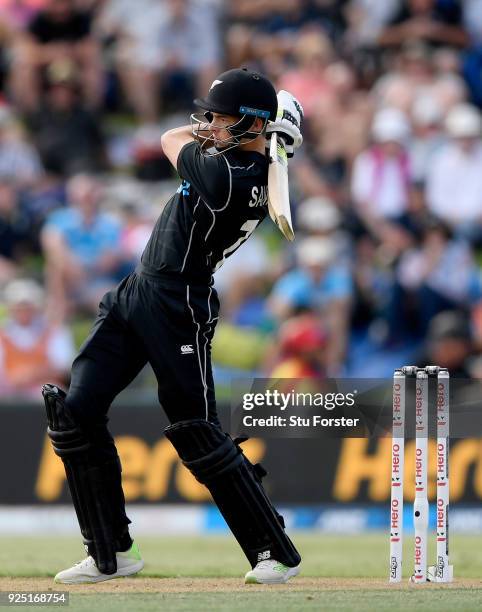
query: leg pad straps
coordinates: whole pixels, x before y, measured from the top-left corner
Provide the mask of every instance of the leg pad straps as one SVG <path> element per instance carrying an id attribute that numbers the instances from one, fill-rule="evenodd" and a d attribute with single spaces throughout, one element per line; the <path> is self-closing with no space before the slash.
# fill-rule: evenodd
<path id="1" fill-rule="evenodd" d="M 208 488 L 214 500 L 253 568 L 259 560 L 269 558 L 268 555 L 284 564 L 292 567 L 299 564 L 300 556 L 285 532 L 283 519 L 276 511 L 267 496 L 261 483 L 261 478 L 267 473 L 260 465 L 253 466 L 244 455 L 240 447 L 226 434 L 210 422 L 196 419 L 176 423 L 165 429 L 166 435 L 176 449 L 185 466 L 192 472 L 196 479 Z"/>
<path id="2" fill-rule="evenodd" d="M 99 571 L 106 574 L 113 574 L 117 571 L 116 551 L 125 548 L 126 541 L 129 537 L 127 526 L 130 521 L 125 515 L 124 506 L 125 502 L 121 483 L 121 469 L 118 457 L 100 462 L 92 460 L 91 443 L 86 435 L 76 423 L 65 402 L 66 393 L 54 385 L 45 384 L 42 389 L 46 408 L 48 425 L 47 432 L 53 446 L 54 451 L 63 461 L 68 483 L 84 542 L 88 547 L 89 552 L 94 558 Z"/>

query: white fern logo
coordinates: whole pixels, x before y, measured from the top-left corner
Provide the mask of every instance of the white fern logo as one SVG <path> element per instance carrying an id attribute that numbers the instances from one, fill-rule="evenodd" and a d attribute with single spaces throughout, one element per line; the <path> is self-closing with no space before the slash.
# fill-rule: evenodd
<path id="1" fill-rule="evenodd" d="M 222 83 L 224 81 L 220 80 L 216 79 L 217 80 L 214 80 L 210 88 L 210 90 L 214 88 L 216 86 Z"/>

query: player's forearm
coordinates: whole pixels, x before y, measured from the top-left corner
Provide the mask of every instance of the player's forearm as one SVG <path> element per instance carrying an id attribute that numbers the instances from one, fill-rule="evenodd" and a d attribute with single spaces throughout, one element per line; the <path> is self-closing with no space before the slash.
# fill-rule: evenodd
<path id="1" fill-rule="evenodd" d="M 177 162 L 180 151 L 185 145 L 195 140 L 192 131 L 191 125 L 187 125 L 169 130 L 161 136 L 161 144 L 164 153 L 174 167 L 177 168 Z"/>

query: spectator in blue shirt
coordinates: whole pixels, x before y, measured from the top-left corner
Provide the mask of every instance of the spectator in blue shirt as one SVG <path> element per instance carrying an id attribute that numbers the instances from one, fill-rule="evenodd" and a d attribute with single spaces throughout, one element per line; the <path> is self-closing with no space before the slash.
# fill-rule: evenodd
<path id="1" fill-rule="evenodd" d="M 336 259 L 336 246 L 332 238 L 310 237 L 302 240 L 297 248 L 297 266 L 278 280 L 273 289 L 269 301 L 271 312 L 280 320 L 284 320 L 296 313 L 306 310 L 314 310 L 319 316 L 327 330 L 330 339 L 326 349 L 328 367 L 332 375 L 338 373 L 342 367 L 347 345 L 351 301 L 353 290 L 351 272 L 345 263 L 339 263 Z"/>
<path id="2" fill-rule="evenodd" d="M 69 207 L 55 211 L 48 217 L 42 232 L 42 244 L 46 257 L 47 282 L 49 290 L 50 305 L 56 317 L 66 316 L 74 307 L 95 311 L 102 295 L 118 280 L 123 259 L 120 246 L 121 234 L 121 226 L 118 221 L 100 210 L 101 193 L 99 185 L 95 179 L 87 175 L 78 175 L 69 181 L 67 188 Z"/>

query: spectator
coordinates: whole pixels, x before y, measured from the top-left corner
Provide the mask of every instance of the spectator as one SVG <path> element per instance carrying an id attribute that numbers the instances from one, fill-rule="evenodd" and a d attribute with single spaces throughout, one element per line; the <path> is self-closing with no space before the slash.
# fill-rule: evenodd
<path id="1" fill-rule="evenodd" d="M 0 287 L 8 280 L 11 280 L 18 272 L 18 265 L 21 259 L 22 252 L 25 248 L 27 244 L 28 232 L 28 223 L 19 210 L 17 195 L 13 183 L 6 180 L 0 181 Z"/>
<path id="2" fill-rule="evenodd" d="M 462 26 L 462 13 L 459 3 L 454 1 L 444 2 L 437 2 L 437 0 L 406 0 L 391 22 L 382 32 L 379 38 L 379 43 L 383 46 L 399 46 L 408 40 L 423 40 L 433 46 L 445 45 L 459 47 L 464 47 L 468 42 L 468 37 Z"/>
<path id="3" fill-rule="evenodd" d="M 171 178 L 173 173 L 173 169 L 162 148 L 161 141 L 161 136 L 164 129 L 157 125 L 153 124 L 144 124 L 138 128 L 132 141 L 131 155 L 135 166 L 135 176 L 141 180 L 155 182 Z"/>
<path id="4" fill-rule="evenodd" d="M 381 32 L 388 22 L 394 18 L 396 13 L 400 9 L 401 0 L 386 0 L 382 2 L 378 0 L 352 0 L 348 7 L 347 14 L 350 27 L 349 26 L 348 38 L 350 45 L 355 48 L 369 48 L 376 47 L 377 40 Z"/>
<path id="5" fill-rule="evenodd" d="M 5 28 L 12 34 L 18 32 L 27 27 L 38 11 L 44 8 L 46 0 L 2 0 L 0 3 L 0 21 Z"/>
<path id="6" fill-rule="evenodd" d="M 143 123 L 154 123 L 158 118 L 159 81 L 157 71 L 159 62 L 158 51 L 159 44 L 158 39 L 160 29 L 166 18 L 166 7 L 164 0 L 107 0 L 102 6 L 96 21 L 97 28 L 101 36 L 113 46 L 113 61 L 129 104 Z"/>
<path id="7" fill-rule="evenodd" d="M 68 199 L 71 207 L 57 210 L 50 214 L 42 232 L 42 243 L 46 258 L 47 283 L 49 292 L 49 309 L 56 317 L 61 318 L 72 312 L 73 307 L 82 308 L 92 312 L 96 312 L 100 298 L 119 279 L 123 258 L 120 248 L 121 232 L 121 224 L 100 210 L 101 194 L 100 186 L 95 179 L 87 175 L 77 175 L 68 182 Z"/>
<path id="8" fill-rule="evenodd" d="M 397 352 L 378 365 L 376 353 L 384 350 L 379 341 L 388 336 L 390 350 L 413 349 L 440 308 L 456 308 L 473 316 L 482 330 L 482 300 L 474 316 L 477 273 L 470 248 L 459 236 L 482 246 L 480 122 L 472 107 L 455 117 L 451 111 L 470 96 L 475 105 L 481 104 L 481 0 L 342 0 L 75 0 L 0 0 L 0 86 L 4 74 L 11 79 L 13 107 L 7 107 L 0 96 L 0 286 L 21 273 L 23 264 L 43 265 L 38 258 L 28 260 L 23 254 L 38 250 L 38 233 L 45 253 L 49 313 L 78 315 L 95 307 L 99 298 L 137 259 L 169 178 L 158 134 L 175 119 L 168 114 L 188 108 L 201 82 L 211 84 L 217 64 L 248 65 L 275 78 L 278 87 L 294 91 L 305 105 L 304 147 L 290 164 L 290 189 L 298 241 L 291 245 L 275 239 L 276 229 L 268 222 L 262 235 L 248 242 L 243 257 L 230 259 L 215 277 L 236 343 L 228 332 L 223 352 L 248 367 L 257 368 L 275 322 L 270 307 L 283 322 L 312 307 L 326 335 L 321 372 L 340 373 L 349 336 L 352 373 L 357 375 L 357 354 L 381 369 L 406 358 Z M 118 183 L 120 196 L 101 203 L 120 214 L 120 224 L 101 211 L 99 185 L 87 174 L 106 170 L 105 184 Z M 314 240 L 310 249 L 323 261 L 317 282 L 315 267 L 297 260 L 305 238 Z M 455 237 L 426 228 L 427 208 L 448 223 Z M 119 89 L 137 117 L 133 120 L 110 114 L 121 108 Z M 22 110 L 36 147 L 26 142 L 15 118 Z M 117 177 L 128 172 L 137 188 L 127 198 L 123 181 Z M 107 97 L 102 101 L 101 77 L 105 72 Z M 106 160 L 117 166 L 115 179 L 109 171 Z M 67 182 L 67 196 L 64 180 L 79 173 L 88 173 Z M 226 367 L 239 367 L 233 362 L 220 360 Z"/>
<path id="9" fill-rule="evenodd" d="M 272 281 L 272 273 L 270 257 L 264 241 L 258 236 L 254 235 L 242 247 L 242 258 L 228 258 L 215 274 L 215 282 L 216 288 L 221 298 L 224 319 L 230 320 L 234 323 L 242 326 L 257 327 L 262 326 L 267 316 L 265 312 L 265 298 L 266 288 Z"/>
<path id="10" fill-rule="evenodd" d="M 217 13 L 204 7 L 195 0 L 167 0 L 168 18 L 163 23 L 158 35 L 159 45 L 159 57 L 162 58 L 161 73 L 164 100 L 170 103 L 170 110 L 176 110 L 180 107 L 191 108 L 191 92 L 196 96 L 210 87 L 215 76 L 218 72 L 221 52 L 220 43 L 220 34 L 217 22 Z"/>
<path id="11" fill-rule="evenodd" d="M 382 340 L 387 336 L 387 324 L 379 316 L 383 313 L 384 305 L 393 285 L 393 261 L 387 261 L 385 245 L 381 244 L 370 234 L 364 233 L 355 240 L 353 246 L 353 258 L 356 263 L 353 267 L 353 302 L 351 322 L 351 329 L 357 334 L 369 330 L 372 336 L 375 329 L 375 335 L 385 336 L 379 340 Z"/>
<path id="12" fill-rule="evenodd" d="M 37 110 L 28 116 L 28 124 L 45 169 L 56 176 L 69 176 L 81 172 L 96 172 L 103 168 L 105 159 L 103 138 L 97 117 L 82 104 L 74 65 L 68 62 L 53 62 L 47 70 L 48 86 L 44 102 Z"/>
<path id="13" fill-rule="evenodd" d="M 154 222 L 146 217 L 133 202 L 125 201 L 121 206 L 122 219 L 123 223 L 121 238 L 121 245 L 123 257 L 128 265 L 134 266 L 138 263 L 145 248 L 153 228 Z"/>
<path id="14" fill-rule="evenodd" d="M 338 372 L 343 364 L 346 348 L 352 289 L 351 273 L 345 264 L 340 264 L 336 259 L 336 248 L 331 238 L 312 237 L 303 239 L 297 246 L 298 266 L 280 278 L 275 285 L 269 298 L 269 305 L 274 316 L 282 321 L 295 314 L 308 310 L 313 310 L 318 313 L 326 327 L 329 338 L 327 349 L 327 365 L 331 373 Z"/>
<path id="15" fill-rule="evenodd" d="M 412 107 L 412 118 L 413 134 L 409 150 L 410 159 L 412 170 L 412 176 L 414 183 L 424 187 L 434 154 L 445 144 L 446 140 L 443 130 L 443 113 L 440 105 L 435 98 L 428 96 L 417 98 Z"/>
<path id="16" fill-rule="evenodd" d="M 78 66 L 81 76 L 83 94 L 88 105 L 92 108 L 97 108 L 102 100 L 102 65 L 97 41 L 92 37 L 90 15 L 77 10 L 73 0 L 46 0 L 45 7 L 31 21 L 28 28 L 19 38 L 15 45 L 13 68 L 11 74 L 13 91 L 17 105 L 24 110 L 32 112 L 38 107 L 41 96 L 43 71 L 53 62 L 69 60 Z"/>
<path id="17" fill-rule="evenodd" d="M 7 78 L 10 61 L 10 47 L 15 41 L 19 34 L 27 25 L 36 13 L 42 7 L 43 0 L 0 0 L 0 89 L 4 91 Z"/>
<path id="18" fill-rule="evenodd" d="M 463 63 L 462 58 L 467 56 L 465 52 L 463 56 L 455 50 L 447 47 L 443 47 L 433 51 L 433 60 L 434 70 L 437 77 L 434 84 L 434 93 L 440 102 L 446 114 L 454 105 L 466 101 L 469 95 L 468 88 L 468 84 L 466 81 L 466 76 L 461 73 Z M 430 95 L 431 91 L 427 91 L 425 94 Z"/>
<path id="19" fill-rule="evenodd" d="M 156 22 L 156 28 L 149 27 L 150 45 L 137 45 L 137 53 L 121 54 L 120 74 L 128 99 L 142 121 L 149 123 L 157 121 L 159 113 L 159 92 L 162 91 L 163 100 L 170 111 L 191 107 L 191 100 L 201 91 L 208 90 L 219 69 L 221 51 L 216 10 L 210 10 L 194 0 L 166 0 L 163 10 L 163 19 Z M 158 16 L 154 13 L 154 20 Z"/>
<path id="20" fill-rule="evenodd" d="M 334 2 L 327 0 L 320 2 L 309 2 L 302 0 L 230 0 L 228 11 L 231 26 L 227 33 L 227 51 L 232 65 L 241 65 L 247 60 L 255 59 L 263 64 L 265 71 L 270 72 L 267 68 L 277 62 L 275 56 L 290 50 L 301 29 L 312 24 L 323 25 L 323 29 L 328 31 L 335 36 L 343 29 L 344 23 L 340 8 L 346 2 Z"/>
<path id="21" fill-rule="evenodd" d="M 293 51 L 295 63 L 292 69 L 287 71 L 279 80 L 279 88 L 289 91 L 299 99 L 303 106 L 306 118 L 310 118 L 314 112 L 317 104 L 327 96 L 334 96 L 333 86 L 326 74 L 326 69 L 333 59 L 334 49 L 328 37 L 321 29 L 310 29 L 301 33 L 297 39 Z"/>
<path id="22" fill-rule="evenodd" d="M 29 143 L 25 141 L 16 124 L 15 119 L 11 111 L 4 106 L 0 106 L 0 178 L 6 178 L 13 181 L 18 188 L 23 188 L 34 185 L 40 178 L 42 174 L 42 169 L 40 161 L 35 150 Z"/>
<path id="23" fill-rule="evenodd" d="M 373 90 L 378 106 L 394 106 L 408 113 L 417 101 L 430 97 L 436 100 L 443 112 L 447 112 L 452 106 L 466 99 L 467 89 L 462 78 L 458 72 L 457 59 L 454 66 L 453 52 L 447 48 L 433 51 L 424 42 L 406 42 L 396 57 L 394 70 L 390 70 L 377 81 Z"/>
<path id="24" fill-rule="evenodd" d="M 450 230 L 445 224 L 432 218 L 424 227 L 421 241 L 419 246 L 408 251 L 401 258 L 397 273 L 399 289 L 393 292 L 390 317 L 390 329 L 408 333 L 418 327 L 419 336 L 423 338 L 429 327 L 432 318 L 444 310 L 459 309 L 463 311 L 482 297 L 482 288 L 480 274 L 467 243 L 454 239 Z"/>
<path id="25" fill-rule="evenodd" d="M 312 235 L 318 235 L 323 236 L 332 235 L 340 226 L 342 220 L 340 211 L 335 203 L 330 198 L 320 196 L 306 199 L 300 203 L 296 211 L 297 227 L 301 230 Z"/>
<path id="26" fill-rule="evenodd" d="M 482 123 L 479 111 L 474 107 L 462 103 L 451 110 L 446 119 L 446 129 L 451 141 L 441 148 L 434 157 L 427 175 L 427 204 L 431 212 L 445 221 L 460 234 L 479 244 L 482 239 L 482 150 L 481 133 Z"/>
<path id="27" fill-rule="evenodd" d="M 430 323 L 425 345 L 426 355 L 421 355 L 420 363 L 433 363 L 449 369 L 450 377 L 471 378 L 470 358 L 474 351 L 474 343 L 469 321 L 464 313 L 449 310 L 439 313 Z"/>
<path id="28" fill-rule="evenodd" d="M 322 238 L 330 238 L 335 246 L 336 252 L 336 257 L 338 261 L 342 258 L 344 262 L 348 263 L 351 249 L 350 238 L 342 228 L 343 217 L 340 209 L 333 200 L 327 197 L 318 196 L 306 199 L 299 204 L 296 210 L 296 224 L 297 230 L 307 236 L 318 236 Z"/>
<path id="29" fill-rule="evenodd" d="M 358 155 L 354 163 L 351 186 L 352 195 L 357 214 L 364 227 L 382 242 L 387 242 L 395 252 L 403 250 L 407 245 L 408 237 L 405 230 L 411 227 L 410 219 L 411 189 L 412 176 L 408 151 L 410 128 L 407 118 L 400 110 L 387 108 L 376 113 L 372 126 L 373 145 Z"/>
<path id="30" fill-rule="evenodd" d="M 328 88 L 325 93 L 318 98 L 312 113 L 305 125 L 306 145 L 312 147 L 313 155 L 319 169 L 330 185 L 337 189 L 341 188 L 345 184 L 348 168 L 351 168 L 354 158 L 364 147 L 366 143 L 366 137 L 372 112 L 371 101 L 367 94 L 356 89 L 357 83 L 357 78 L 353 70 L 347 63 L 338 61 L 330 64 L 324 72 Z"/>
<path id="31" fill-rule="evenodd" d="M 322 329 L 319 319 L 313 314 L 303 314 L 289 319 L 280 327 L 278 340 L 279 352 L 277 362 L 270 374 L 270 378 L 288 378 L 293 379 L 320 378 L 325 375 L 325 369 L 327 338 L 326 332 Z"/>
<path id="32" fill-rule="evenodd" d="M 34 281 L 26 279 L 11 281 L 4 290 L 4 298 L 8 311 L 8 317 L 0 329 L 0 388 L 3 394 L 37 396 L 41 384 L 48 380 L 56 384 L 65 384 L 74 351 L 73 340 L 67 328 L 48 322 L 43 312 L 44 302 L 44 293 L 41 287 Z"/>

